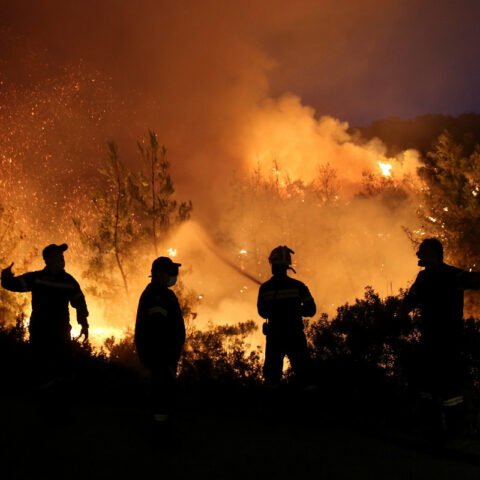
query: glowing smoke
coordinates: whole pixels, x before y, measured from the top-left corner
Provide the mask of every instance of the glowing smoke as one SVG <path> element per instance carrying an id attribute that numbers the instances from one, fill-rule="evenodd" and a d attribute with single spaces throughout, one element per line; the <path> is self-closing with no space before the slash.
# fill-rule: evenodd
<path id="1" fill-rule="evenodd" d="M 197 323 L 237 321 L 255 317 L 256 287 L 220 260 L 225 259 L 262 280 L 268 277 L 267 252 L 278 244 L 289 244 L 296 252 L 299 276 L 311 286 L 320 310 L 332 312 L 335 306 L 362 294 L 365 285 L 371 284 L 385 294 L 405 286 L 416 270 L 411 247 L 401 226 L 415 226 L 415 209 L 407 201 L 392 209 L 383 197 L 357 199 L 366 174 L 381 174 L 378 162 L 389 163 L 393 180 L 416 174 L 417 157 L 411 151 L 393 159 L 385 159 L 385 147 L 377 140 L 364 145 L 349 134 L 347 122 L 318 114 L 295 94 L 270 95 L 269 80 L 275 73 L 275 61 L 262 46 L 258 32 L 264 27 L 270 32 L 300 18 L 316 7 L 306 5 L 292 15 L 267 9 L 256 12 L 238 6 L 210 8 L 191 2 L 178 7 L 147 2 L 140 6 L 125 4 L 111 17 L 109 7 L 96 5 L 92 24 L 90 7 L 51 2 L 48 7 L 32 5 L 28 16 L 10 32 L 1 34 L 17 46 L 9 58 L 3 59 L 0 128 L 9 134 L 1 138 L 2 200 L 13 209 L 19 234 L 18 249 L 4 253 L 5 260 L 26 258 L 31 268 L 42 266 L 36 254 L 45 243 L 69 241 L 69 269 L 80 277 L 86 263 L 71 222 L 72 214 L 89 216 L 89 197 L 98 185 L 96 177 L 107 139 L 114 138 L 119 142 L 121 158 L 132 168 L 139 167 L 134 143 L 151 127 L 168 148 L 179 199 L 194 200 L 194 217 L 203 227 L 190 222 L 164 242 L 164 253 L 175 254 L 185 268 L 184 282 L 202 296 Z M 147 281 L 152 252 L 146 250 L 138 262 L 129 309 L 117 311 L 113 306 L 95 305 L 91 310 L 115 327 L 132 326 L 136 299 Z M 327 166 L 334 172 L 332 190 L 340 202 L 332 206 L 312 197 L 302 198 L 302 187 L 318 180 L 318 171 Z M 274 167 L 278 182 L 290 186 L 283 196 L 248 195 L 252 172 L 257 169 L 262 178 L 270 178 Z M 31 51 L 30 40 L 36 40 L 39 54 L 17 56 L 19 52 Z M 28 76 L 20 64 L 26 58 L 31 68 Z M 213 255 L 210 241 L 217 245 L 221 257 Z M 88 36 L 82 31 L 86 23 L 92 26 Z M 201 227 L 208 232 L 209 240 L 202 239 Z M 247 190 L 239 203 L 238 194 L 242 187 Z"/>

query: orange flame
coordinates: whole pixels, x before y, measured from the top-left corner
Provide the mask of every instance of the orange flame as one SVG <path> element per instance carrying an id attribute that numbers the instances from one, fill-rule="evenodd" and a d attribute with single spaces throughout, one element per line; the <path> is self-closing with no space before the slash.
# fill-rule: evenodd
<path id="1" fill-rule="evenodd" d="M 379 161 L 378 164 L 379 167 L 383 176 L 387 177 L 391 177 L 392 175 L 392 168 L 393 168 L 392 164 L 385 162 Z"/>

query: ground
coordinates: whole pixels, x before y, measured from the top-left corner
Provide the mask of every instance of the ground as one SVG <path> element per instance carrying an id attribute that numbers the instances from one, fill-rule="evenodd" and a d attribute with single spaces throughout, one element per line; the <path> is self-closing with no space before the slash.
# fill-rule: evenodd
<path id="1" fill-rule="evenodd" d="M 161 440 L 152 438 L 146 413 L 138 403 L 126 401 L 113 404 L 93 398 L 73 401 L 70 410 L 61 418 L 50 418 L 41 403 L 26 395 L 22 396 L 3 396 L 1 403 L 0 425 L 3 479 L 35 479 L 40 478 L 89 479 L 212 478 L 232 479 L 259 478 L 290 479 L 295 478 L 360 479 L 479 479 L 480 471 L 475 455 L 466 457 L 447 451 L 429 451 L 419 443 L 395 436 L 379 434 L 321 415 L 312 420 L 307 411 L 293 415 L 286 411 L 273 413 L 255 408 L 240 408 L 243 401 L 225 405 L 225 397 L 212 400 L 185 398 L 177 416 L 173 439 L 166 447 Z"/>

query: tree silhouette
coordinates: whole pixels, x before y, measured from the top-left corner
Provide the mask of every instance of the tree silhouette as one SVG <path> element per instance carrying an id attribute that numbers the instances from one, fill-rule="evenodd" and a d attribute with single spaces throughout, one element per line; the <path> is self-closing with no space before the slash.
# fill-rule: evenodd
<path id="1" fill-rule="evenodd" d="M 170 172 L 170 164 L 167 158 L 167 149 L 163 146 L 159 146 L 157 134 L 149 130 L 147 139 L 137 142 L 140 154 L 144 162 L 147 173 L 141 171 L 134 176 L 133 193 L 139 207 L 141 217 L 146 220 L 143 224 L 144 233 L 152 238 L 155 256 L 158 256 L 158 246 L 159 238 L 164 237 L 169 233 L 171 228 L 175 225 L 189 219 L 192 209 L 192 201 L 178 203 L 173 197 L 175 191 Z"/>
<path id="2" fill-rule="evenodd" d="M 88 268 L 85 275 L 92 281 L 90 292 L 103 298 L 114 298 L 118 292 L 115 277 L 112 273 L 115 267 L 119 275 L 123 289 L 128 298 L 129 288 L 129 279 L 135 271 L 138 249 L 151 241 L 153 255 L 157 256 L 159 242 L 164 242 L 177 226 L 189 218 L 192 208 L 191 201 L 178 203 L 174 196 L 174 187 L 169 171 L 170 165 L 166 157 L 166 149 L 159 146 L 156 134 L 150 130 L 147 142 L 138 142 L 140 154 L 148 167 L 148 175 L 143 171 L 130 171 L 120 159 L 117 146 L 113 141 L 108 144 L 108 158 L 99 171 L 103 176 L 105 185 L 92 196 L 92 209 L 86 219 L 74 218 L 73 221 L 82 242 L 89 253 Z"/>
<path id="3" fill-rule="evenodd" d="M 125 264 L 137 239 L 139 224 L 133 213 L 132 197 L 131 193 L 132 173 L 128 171 L 119 158 L 117 146 L 112 141 L 108 145 L 108 159 L 99 170 L 105 180 L 105 187 L 96 192 L 92 199 L 92 209 L 87 224 L 79 217 L 72 219 L 79 233 L 82 243 L 86 246 L 90 253 L 87 272 L 87 277 L 94 281 L 96 285 L 94 293 L 103 296 L 112 296 L 116 289 L 111 287 L 115 284 L 111 274 L 113 265 L 118 269 L 124 291 L 127 296 L 129 292 L 127 270 Z M 110 290 L 110 295 L 106 292 Z"/>
<path id="4" fill-rule="evenodd" d="M 478 145 L 470 155 L 465 155 L 463 146 L 455 142 L 449 132 L 443 132 L 438 138 L 432 149 L 424 160 L 424 164 L 419 170 L 419 174 L 424 182 L 423 197 L 422 205 L 419 211 L 423 222 L 423 234 L 435 236 L 441 239 L 444 244 L 448 260 L 463 268 L 467 269 L 480 267 L 480 245 L 478 241 L 480 237 L 480 149 Z"/>

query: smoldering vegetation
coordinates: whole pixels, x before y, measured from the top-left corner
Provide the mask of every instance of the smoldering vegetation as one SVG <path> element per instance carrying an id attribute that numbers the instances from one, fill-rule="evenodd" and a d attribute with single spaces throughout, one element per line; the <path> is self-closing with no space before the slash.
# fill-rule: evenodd
<path id="1" fill-rule="evenodd" d="M 188 288 L 198 326 L 255 319 L 255 286 L 221 261 L 226 258 L 261 280 L 268 274 L 266 258 L 273 247 L 284 242 L 296 250 L 300 275 L 310 284 L 321 309 L 330 313 L 340 304 L 362 294 L 365 284 L 373 283 L 383 294 L 392 293 L 412 279 L 416 267 L 407 261 L 413 251 L 401 227 L 416 228 L 417 218 L 411 206 L 417 160 L 415 153 L 405 152 L 389 159 L 381 142 L 357 140 L 348 133 L 348 125 L 329 117 L 319 117 L 294 94 L 252 103 L 239 124 L 232 124 L 227 150 L 216 143 L 196 145 L 198 154 L 212 153 L 198 165 L 195 157 L 184 150 L 162 151 L 163 136 L 170 138 L 168 131 L 155 140 L 157 177 L 156 191 L 152 193 L 152 136 L 143 131 L 136 141 L 127 142 L 121 133 L 118 144 L 106 139 L 107 131 L 116 131 L 123 104 L 107 79 L 84 64 L 28 85 L 4 80 L 0 121 L 8 134 L 1 138 L 2 177 L 0 183 L 2 205 L 3 263 L 15 261 L 16 272 L 42 267 L 38 253 L 45 244 L 67 242 L 70 246 L 67 261 L 69 270 L 79 278 L 88 294 L 93 323 L 100 337 L 131 328 L 137 299 L 147 280 L 152 259 L 159 254 L 177 254 L 184 267 L 184 283 Z M 379 160 L 393 168 L 393 179 L 381 176 Z M 185 182 L 183 170 L 200 171 L 194 182 Z M 377 195 L 373 190 L 392 193 Z"/>
<path id="2" fill-rule="evenodd" d="M 68 268 L 83 281 L 90 296 L 89 304 L 100 328 L 126 329 L 131 325 L 138 295 L 148 279 L 149 266 L 155 255 L 175 252 L 184 264 L 185 283 L 197 296 L 197 324 L 255 319 L 255 286 L 224 265 L 217 253 L 263 280 L 268 273 L 265 259 L 272 248 L 284 242 L 297 252 L 299 273 L 311 285 L 320 307 L 331 314 L 338 305 L 361 294 L 365 285 L 373 283 L 383 294 L 392 293 L 410 281 L 416 268 L 408 260 L 413 251 L 401 227 L 416 229 L 417 219 L 410 194 L 415 182 L 416 154 L 408 151 L 389 159 L 381 142 L 356 140 L 348 131 L 348 125 L 332 118 L 319 116 L 292 94 L 252 102 L 245 113 L 235 113 L 236 122 L 230 123 L 228 138 L 220 133 L 221 141 L 205 136 L 199 144 L 193 135 L 182 144 L 197 146 L 194 154 L 175 145 L 164 154 L 171 164 L 157 184 L 158 208 L 154 207 L 150 184 L 152 180 L 147 150 L 137 148 L 151 148 L 149 134 L 143 131 L 136 141 L 117 129 L 125 106 L 109 80 L 86 65 L 66 68 L 32 84 L 15 84 L 5 75 L 0 122 L 8 134 L 1 138 L 2 177 L 0 183 L 4 229 L 11 238 L 4 243 L 3 262 L 15 260 L 17 272 L 42 266 L 37 256 L 43 244 L 69 242 Z M 116 147 L 117 165 L 112 165 L 112 150 L 106 147 L 112 132 L 120 134 Z M 393 168 L 393 179 L 381 176 L 379 160 Z M 156 146 L 160 157 L 163 138 L 172 139 L 168 129 L 163 129 Z M 373 195 L 375 188 L 383 192 L 401 190 L 408 194 Z M 194 206 L 194 216 L 186 222 L 190 200 Z M 115 246 L 112 241 L 114 228 L 122 234 Z M 119 201 L 121 218 L 115 218 L 115 203 Z M 184 171 L 194 176 L 186 181 Z"/>
<path id="3" fill-rule="evenodd" d="M 181 282 L 177 288 L 188 326 L 188 340 L 180 374 L 184 388 L 255 388 L 260 383 L 263 339 L 255 307 L 257 288 L 241 270 L 261 281 L 268 277 L 268 252 L 280 243 L 292 246 L 298 277 L 309 285 L 322 315 L 312 319 L 307 328 L 316 381 L 334 404 L 352 408 L 351 398 L 361 398 L 357 409 L 395 408 L 408 393 L 417 336 L 417 318 L 400 316 L 401 292 L 415 277 L 414 243 L 428 234 L 439 236 L 447 246 L 448 260 L 466 269 L 480 266 L 478 149 L 472 147 L 468 130 L 421 140 L 421 145 L 402 139 L 401 148 L 352 133 L 348 124 L 330 116 L 321 116 L 299 97 L 280 88 L 274 96 L 269 85 L 275 61 L 248 26 L 255 14 L 234 6 L 198 22 L 202 7 L 172 7 L 145 22 L 130 22 L 138 12 L 132 4 L 121 19 L 108 15 L 108 1 L 98 17 L 104 21 L 87 36 L 83 30 L 89 10 L 81 7 L 64 23 L 65 7 L 59 4 L 48 7 L 30 6 L 36 14 L 25 18 L 26 29 L 50 15 L 48 34 L 35 27 L 34 36 L 43 38 L 39 48 L 32 47 L 26 32 L 1 29 L 1 35 L 12 48 L 0 72 L 0 165 L 0 264 L 6 266 L 15 260 L 15 273 L 42 267 L 39 252 L 45 244 L 68 242 L 67 269 L 78 278 L 88 297 L 93 345 L 77 345 L 78 374 L 85 392 L 135 392 L 142 374 L 131 339 L 137 299 L 148 280 L 151 261 L 160 254 L 175 256 L 182 264 Z M 6 384 L 19 388 L 28 374 L 28 298 L 0 290 L 2 352 Z M 472 402 L 479 382 L 478 321 L 466 321 L 465 349 L 469 367 Z M 302 19 L 305 11 L 270 13 L 266 7 L 253 31 L 265 24 L 289 37 L 285 23 Z M 475 295 L 469 301 L 467 315 L 477 312 Z M 128 39 L 118 55 L 118 38 Z M 57 41 L 65 29 L 71 41 Z M 113 22 L 115 35 L 107 34 L 109 22 Z M 423 147 L 421 155 L 409 149 Z M 159 135 L 145 130 L 152 125 Z M 155 2 L 147 2 L 156 13 Z"/>
<path id="4" fill-rule="evenodd" d="M 478 152 L 468 153 L 445 132 L 424 159 L 415 180 L 365 172 L 356 194 L 343 197 L 334 168 L 320 165 L 317 174 L 311 181 L 289 178 L 275 161 L 267 173 L 258 168 L 249 175 L 232 179 L 231 196 L 225 207 L 226 216 L 211 233 L 194 221 L 194 204 L 177 200 L 166 151 L 152 131 L 139 144 L 139 155 L 150 168 L 133 172 L 121 162 L 121 150 L 111 143 L 102 170 L 105 185 L 87 201 L 88 215 L 79 215 L 83 210 L 72 212 L 70 232 L 81 255 L 77 263 L 73 260 L 92 307 L 92 332 L 95 337 L 95 321 L 107 326 L 133 326 L 134 309 L 139 290 L 146 284 L 150 260 L 158 253 L 176 254 L 184 264 L 183 282 L 176 288 L 188 324 L 188 338 L 179 374 L 181 388 L 207 397 L 213 392 L 236 395 L 255 391 L 261 383 L 262 340 L 255 311 L 256 287 L 241 275 L 242 269 L 260 281 L 269 276 L 265 260 L 273 239 L 280 238 L 282 243 L 298 245 L 296 267 L 316 296 L 321 314 L 305 324 L 312 361 L 312 380 L 320 386 L 323 404 L 343 415 L 347 411 L 362 418 L 387 418 L 400 423 L 412 418 L 408 409 L 410 388 L 415 382 L 415 362 L 418 338 L 418 317 L 403 315 L 401 307 L 403 292 L 397 294 L 380 269 L 377 278 L 373 272 L 381 259 L 386 263 L 398 250 L 394 242 L 402 240 L 413 258 L 413 244 L 426 235 L 436 235 L 445 242 L 451 261 L 465 268 L 474 267 L 479 252 L 476 241 Z M 131 330 L 127 329 L 114 337 L 105 329 L 101 343 L 76 346 L 77 386 L 84 393 L 95 390 L 100 398 L 126 398 L 141 390 L 143 373 L 134 349 Z M 4 381 L 14 389 L 25 389 L 29 373 L 28 316 L 27 299 L 2 291 L 2 355 L 12 368 L 4 370 Z M 464 351 L 467 368 L 468 400 L 475 416 L 480 384 L 480 322 L 473 317 L 465 320 Z M 3 211 L 5 239 L 2 255 L 5 263 L 23 237 Z M 347 284 L 340 281 L 348 268 L 339 268 L 339 258 L 348 253 L 345 261 L 357 275 Z M 417 229 L 400 226 L 416 206 Z M 325 290 L 339 303 L 330 306 L 317 292 Z M 377 279 L 386 292 L 379 295 L 377 285 L 365 288 L 369 278 Z M 287 388 L 295 389 L 295 381 L 286 370 Z M 473 296 L 468 307 L 474 312 L 478 302 Z M 26 256 L 24 269 L 35 264 Z M 157 179 L 153 187 L 149 171 Z M 341 301 L 352 294 L 353 301 Z M 422 191 L 415 187 L 421 180 Z"/>

